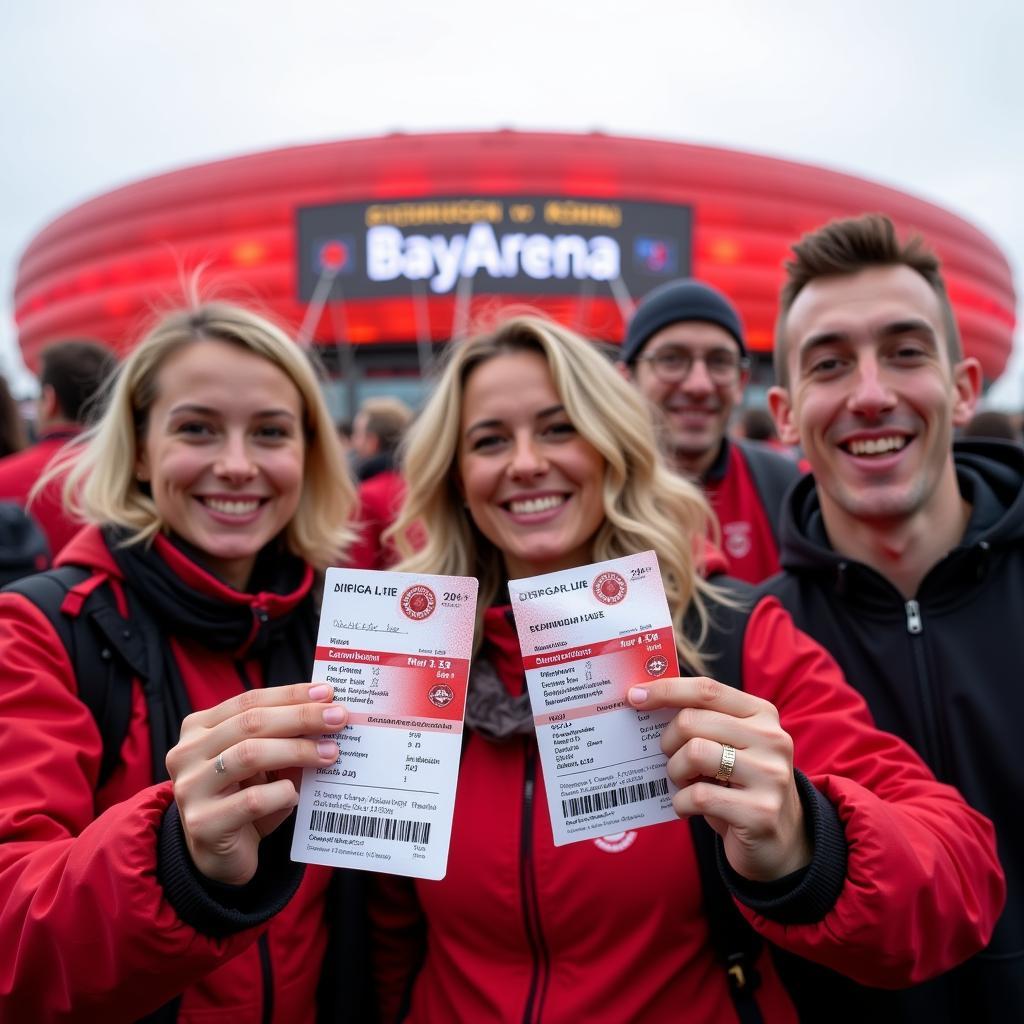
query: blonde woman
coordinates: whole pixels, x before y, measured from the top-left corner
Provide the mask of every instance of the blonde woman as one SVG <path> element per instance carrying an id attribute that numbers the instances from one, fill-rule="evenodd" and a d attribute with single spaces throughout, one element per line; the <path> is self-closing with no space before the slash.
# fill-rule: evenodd
<path id="1" fill-rule="evenodd" d="M 723 1021 L 737 1019 L 731 986 L 749 1020 L 792 1021 L 794 1009 L 763 951 L 756 966 L 717 963 L 707 914 L 689 827 L 683 820 L 554 848 L 516 635 L 508 603 L 506 581 L 652 548 L 657 552 L 687 676 L 629 690 L 637 708 L 679 707 L 662 738 L 680 817 L 704 816 L 716 834 L 719 878 L 760 936 L 873 984 L 902 985 L 947 968 L 984 944 L 1004 897 L 989 824 L 933 778 L 904 744 L 874 729 L 861 701 L 820 648 L 798 632 L 774 600 L 754 604 L 742 628 L 718 641 L 741 646 L 731 660 L 742 665 L 743 690 L 714 681 L 715 662 L 702 646 L 725 606 L 701 573 L 714 573 L 718 557 L 704 548 L 708 509 L 698 490 L 664 468 L 641 398 L 589 344 L 543 319 L 518 318 L 456 347 L 407 444 L 408 500 L 394 530 L 408 571 L 475 575 L 481 582 L 479 649 L 474 662 L 447 877 L 440 882 L 380 879 L 375 903 L 376 975 L 387 1020 L 601 1022 Z M 428 543 L 418 549 L 406 539 L 415 523 L 424 526 Z"/>
<path id="2" fill-rule="evenodd" d="M 295 802 L 298 772 L 336 758 L 336 744 L 301 738 L 340 729 L 345 711 L 333 708 L 328 690 L 305 683 L 312 663 L 317 618 L 310 589 L 317 569 L 336 562 L 345 545 L 353 491 L 315 375 L 301 352 L 279 328 L 239 307 L 212 303 L 168 315 L 143 339 L 122 365 L 103 417 L 83 439 L 64 494 L 88 524 L 66 547 L 58 564 L 79 568 L 61 610 L 68 618 L 105 616 L 106 657 L 139 666 L 129 696 L 110 696 L 106 706 L 126 703 L 126 735 L 118 750 L 104 751 L 100 726 L 78 695 L 92 680 L 75 679 L 76 662 L 43 612 L 19 592 L 0 596 L 0 945 L 9 952 L 0 966 L 0 1018 L 7 1020 L 210 1020 L 313 1020 L 319 968 L 327 940 L 323 900 L 330 873 L 289 864 L 283 824 Z"/>

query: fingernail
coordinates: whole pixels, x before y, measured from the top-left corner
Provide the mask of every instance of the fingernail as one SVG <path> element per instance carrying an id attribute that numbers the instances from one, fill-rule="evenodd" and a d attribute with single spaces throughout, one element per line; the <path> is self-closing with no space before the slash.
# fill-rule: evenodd
<path id="1" fill-rule="evenodd" d="M 339 754 L 339 746 L 334 742 L 325 740 L 317 741 L 317 753 L 322 757 L 336 759 Z"/>
<path id="2" fill-rule="evenodd" d="M 347 717 L 347 713 L 345 709 L 339 706 L 332 706 L 325 709 L 322 716 L 325 723 L 332 725 L 343 723 Z"/>
<path id="3" fill-rule="evenodd" d="M 312 700 L 321 700 L 327 697 L 332 691 L 331 687 L 325 684 L 315 684 L 310 687 L 308 696 Z"/>
<path id="4" fill-rule="evenodd" d="M 646 702 L 648 698 L 648 690 L 644 687 L 633 686 L 629 690 L 627 696 L 631 704 L 642 704 Z"/>

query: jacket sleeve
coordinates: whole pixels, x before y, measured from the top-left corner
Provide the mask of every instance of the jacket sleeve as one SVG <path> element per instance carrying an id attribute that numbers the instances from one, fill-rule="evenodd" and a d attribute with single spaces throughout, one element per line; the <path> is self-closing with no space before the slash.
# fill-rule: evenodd
<path id="1" fill-rule="evenodd" d="M 19 595 L 0 595 L 0 947 L 8 953 L 0 959 L 0 1020 L 52 1021 L 73 1014 L 76 1019 L 132 1020 L 154 1010 L 253 942 L 261 929 L 254 928 L 217 939 L 200 933 L 180 919 L 158 879 L 158 843 L 167 808 L 174 802 L 170 783 L 147 787 L 96 815 L 94 790 L 101 753 L 101 738 L 88 709 L 77 699 L 69 657 L 42 613 Z"/>
<path id="2" fill-rule="evenodd" d="M 1005 883 L 995 850 L 994 829 L 989 820 L 969 807 L 955 789 L 936 781 L 919 757 L 900 738 L 876 729 L 863 699 L 845 680 L 834 660 L 812 639 L 798 630 L 775 598 L 765 598 L 751 612 L 744 643 L 743 668 L 746 691 L 773 702 L 794 744 L 794 764 L 836 810 L 847 839 L 846 877 L 835 903 L 814 923 L 784 923 L 784 915 L 765 916 L 740 902 L 740 908 L 759 932 L 777 945 L 834 969 L 863 984 L 879 987 L 902 987 L 925 980 L 967 959 L 986 945 L 1005 900 Z"/>

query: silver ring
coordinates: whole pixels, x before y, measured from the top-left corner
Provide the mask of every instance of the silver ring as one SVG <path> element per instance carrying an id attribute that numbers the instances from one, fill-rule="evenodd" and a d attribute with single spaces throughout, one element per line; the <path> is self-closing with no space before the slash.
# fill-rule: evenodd
<path id="1" fill-rule="evenodd" d="M 728 786 L 731 777 L 733 773 L 736 761 L 736 748 L 728 744 L 723 744 L 722 756 L 715 780 Z"/>
<path id="2" fill-rule="evenodd" d="M 221 774 L 226 773 L 227 770 L 224 761 L 224 755 L 221 751 L 215 760 L 215 770 L 217 774 Z"/>

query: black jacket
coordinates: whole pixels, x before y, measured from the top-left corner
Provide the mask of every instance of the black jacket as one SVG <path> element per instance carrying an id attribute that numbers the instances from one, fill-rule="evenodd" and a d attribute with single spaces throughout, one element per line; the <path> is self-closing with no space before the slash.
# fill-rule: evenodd
<path id="1" fill-rule="evenodd" d="M 988 949 L 966 965 L 934 981 L 902 993 L 863 989 L 808 964 L 790 965 L 791 986 L 806 1020 L 934 1021 L 1024 1021 L 1024 447 L 1004 442 L 964 441 L 954 447 L 960 491 L 973 508 L 962 542 L 927 573 L 914 600 L 907 601 L 886 578 L 865 565 L 843 558 L 828 544 L 813 478 L 803 479 L 789 495 L 781 528 L 781 574 L 766 582 L 761 590 L 778 596 L 800 627 L 834 655 L 851 683 L 864 695 L 880 727 L 903 736 L 917 749 L 940 779 L 958 787 L 970 803 L 995 822 L 1001 861 L 1007 877 L 1007 905 Z"/>

